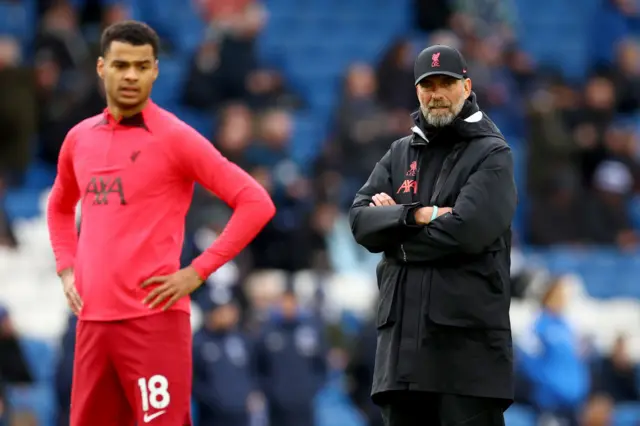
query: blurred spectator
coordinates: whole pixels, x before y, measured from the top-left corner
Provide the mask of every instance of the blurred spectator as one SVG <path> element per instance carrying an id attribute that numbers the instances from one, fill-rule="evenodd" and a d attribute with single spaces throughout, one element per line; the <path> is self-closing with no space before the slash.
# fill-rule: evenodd
<path id="1" fill-rule="evenodd" d="M 0 179 L 9 182 L 11 177 L 20 176 L 25 170 L 31 158 L 32 150 L 31 146 L 36 130 L 36 101 L 35 97 L 33 73 L 22 65 L 20 46 L 16 39 L 0 36 L 0 94 L 0 142 Z"/>
<path id="2" fill-rule="evenodd" d="M 585 217 L 584 204 L 585 196 L 576 177 L 569 172 L 552 174 L 547 177 L 548 181 L 546 186 L 533 195 L 530 216 L 529 240 L 531 244 L 545 246 L 557 244 L 568 245 L 576 245 L 586 242 L 587 222 Z"/>
<path id="3" fill-rule="evenodd" d="M 292 92 L 286 85 L 283 75 L 278 71 L 270 69 L 257 69 L 249 74 L 247 78 L 247 102 L 255 111 L 261 111 L 273 108 L 292 110 L 300 109 L 304 104 L 301 98 Z"/>
<path id="4" fill-rule="evenodd" d="M 63 73 L 77 70 L 85 65 L 89 55 L 88 47 L 80 31 L 76 10 L 65 0 L 55 2 L 45 13 L 41 22 L 41 27 L 35 41 L 35 58 L 46 57 L 55 62 Z"/>
<path id="5" fill-rule="evenodd" d="M 579 149 L 574 140 L 571 133 L 571 120 L 579 101 L 577 93 L 564 82 L 561 76 L 554 75 L 547 78 L 542 87 L 533 92 L 527 106 L 528 122 L 528 136 L 527 189 L 533 196 L 540 196 L 543 189 L 562 176 L 569 176 L 573 173 L 577 173 L 576 157 Z"/>
<path id="6" fill-rule="evenodd" d="M 275 311 L 262 330 L 256 352 L 258 369 L 264 394 L 266 398 L 271 425 L 284 426 L 315 426 L 313 403 L 314 398 L 324 383 L 327 375 L 327 351 L 323 328 L 318 318 L 311 316 L 300 309 L 295 295 L 292 291 L 288 291 L 283 295 L 279 309 Z"/>
<path id="7" fill-rule="evenodd" d="M 414 0 L 414 4 L 416 23 L 417 27 L 426 32 L 440 29 L 445 27 L 449 20 L 451 13 L 451 2 L 448 0 L 433 0 L 429 2 L 426 2 L 422 0 Z"/>
<path id="8" fill-rule="evenodd" d="M 377 81 L 379 86 L 377 92 L 377 96 L 382 106 L 391 110 L 402 110 L 409 114 L 418 108 L 418 104 L 415 90 L 412 84 L 414 80 L 413 70 L 414 54 L 412 44 L 407 40 L 400 39 L 392 44 L 383 56 L 377 70 Z"/>
<path id="9" fill-rule="evenodd" d="M 350 195 L 347 199 L 352 198 L 352 194 L 365 182 L 371 169 L 387 150 L 389 142 L 392 138 L 388 130 L 388 121 L 386 112 L 377 99 L 378 83 L 374 70 L 368 65 L 362 64 L 353 64 L 348 69 L 345 79 L 343 96 L 337 111 L 335 153 L 340 159 L 341 163 L 340 172 L 346 180 L 346 190 Z"/>
<path id="10" fill-rule="evenodd" d="M 312 225 L 312 209 L 311 186 L 305 171 L 290 158 L 288 151 L 292 136 L 292 117 L 288 112 L 281 110 L 272 110 L 263 114 L 259 122 L 258 140 L 246 153 L 251 172 L 269 191 L 277 208 L 276 216 L 251 245 L 254 267 L 261 269 L 282 269 L 286 271 L 296 271 L 313 266 L 316 251 L 324 249 L 324 242 Z"/>
<path id="11" fill-rule="evenodd" d="M 635 0 L 600 0 L 598 10 L 594 13 L 591 31 L 590 46 L 589 52 L 591 52 L 593 65 L 609 65 L 613 60 L 616 44 L 633 33 L 638 29 L 638 25 L 640 14 L 640 8 Z"/>
<path id="12" fill-rule="evenodd" d="M 254 114 L 248 106 L 242 103 L 234 103 L 226 105 L 220 112 L 217 132 L 213 139 L 216 147 L 224 156 L 241 167 L 246 169 L 249 166 L 246 157 L 246 153 L 253 141 L 254 133 Z"/>
<path id="13" fill-rule="evenodd" d="M 0 306 L 0 425 L 9 424 L 8 420 L 12 418 L 19 411 L 15 411 L 9 406 L 8 389 L 23 389 L 28 385 L 33 383 L 33 378 L 30 367 L 27 362 L 26 356 L 22 346 L 20 336 L 16 330 L 8 310 L 4 306 Z"/>
<path id="14" fill-rule="evenodd" d="M 247 95 L 246 83 L 251 72 L 257 68 L 255 45 L 256 38 L 263 28 L 267 20 L 266 10 L 258 0 L 231 0 L 222 2 L 215 0 L 198 0 L 204 20 L 209 23 L 209 33 L 206 41 L 208 52 L 199 66 L 210 71 L 216 67 L 220 80 L 219 89 L 224 91 L 220 97 L 220 101 L 243 98 Z"/>
<path id="15" fill-rule="evenodd" d="M 624 336 L 619 336 L 616 340 L 610 354 L 604 358 L 599 366 L 596 376 L 596 390 L 611 397 L 614 403 L 625 402 L 631 402 L 640 400 L 640 390 L 638 387 L 638 365 L 630 357 L 628 349 L 628 339 Z"/>
<path id="16" fill-rule="evenodd" d="M 515 84 L 513 88 L 519 93 L 523 95 L 527 95 L 532 91 L 536 78 L 536 69 L 532 57 L 523 50 L 514 44 L 509 46 L 504 53 L 504 57 L 505 65 L 508 69 Z"/>
<path id="17" fill-rule="evenodd" d="M 580 352 L 579 338 L 564 316 L 567 303 L 567 288 L 562 278 L 557 278 L 550 284 L 542 298 L 542 311 L 535 323 L 531 340 L 526 342 L 519 352 L 521 367 L 531 385 L 531 400 L 541 419 L 551 416 L 562 419 L 572 426 L 578 426 L 578 414 L 588 394 L 590 388 L 588 367 Z"/>
<path id="18" fill-rule="evenodd" d="M 347 380 L 347 391 L 353 403 L 360 411 L 368 422 L 368 426 L 384 426 L 381 413 L 379 407 L 373 403 L 371 396 L 377 339 L 377 332 L 375 323 L 372 321 L 364 324 L 361 329 L 357 339 L 352 344 L 350 352 L 349 363 L 345 372 Z"/>
<path id="19" fill-rule="evenodd" d="M 617 66 L 614 72 L 614 78 L 617 95 L 617 112 L 623 114 L 632 114 L 640 111 L 640 49 L 637 41 L 630 39 L 625 39 L 618 45 L 617 56 Z"/>
<path id="20" fill-rule="evenodd" d="M 192 58 L 188 76 L 185 81 L 186 85 L 184 89 L 183 98 L 183 102 L 187 105 L 195 108 L 210 109 L 230 98 L 238 97 L 236 92 L 237 88 L 229 96 L 225 91 L 225 70 L 221 68 L 220 57 L 220 44 L 214 39 L 209 38 L 204 40 L 199 47 Z"/>
<path id="21" fill-rule="evenodd" d="M 494 36 L 506 41 L 511 41 L 514 37 L 513 31 L 516 26 L 516 11 L 514 2 L 511 0 L 454 0 L 454 14 L 451 19 L 451 27 L 462 35 L 476 35 L 483 37 Z"/>
<path id="22" fill-rule="evenodd" d="M 509 106 L 515 108 L 519 99 L 519 95 L 515 89 L 515 83 L 510 72 L 505 65 L 503 54 L 504 45 L 500 40 L 493 38 L 479 38 L 475 37 L 467 40 L 463 52 L 467 61 L 469 74 L 473 79 L 473 89 L 476 94 L 478 101 L 485 109 L 490 111 L 497 108 Z"/>
<path id="23" fill-rule="evenodd" d="M 53 165 L 57 164 L 59 151 L 67 132 L 78 122 L 90 116 L 98 114 L 104 109 L 104 102 L 102 85 L 97 83 L 95 79 L 80 78 L 80 73 L 74 73 L 71 78 L 67 73 L 66 80 L 61 66 L 51 55 L 42 53 L 36 60 L 35 66 L 36 84 L 36 91 L 38 106 L 38 131 L 40 139 L 40 155 L 42 159 Z"/>
<path id="24" fill-rule="evenodd" d="M 252 346 L 248 336 L 238 329 L 239 310 L 229 291 L 212 293 L 208 306 L 203 306 L 205 315 L 202 328 L 194 335 L 193 351 L 194 375 L 193 395 L 198 411 L 199 424 L 203 426 L 213 425 L 228 426 L 250 426 L 250 411 L 259 411 L 261 398 L 258 394 L 258 385 L 255 367 L 252 357 Z"/>
<path id="25" fill-rule="evenodd" d="M 627 208 L 627 201 L 633 187 L 633 177 L 627 166 L 621 162 L 611 161 L 604 161 L 596 169 L 594 179 L 594 188 L 592 197 L 587 204 L 586 215 L 587 222 L 585 230 L 588 240 L 596 244 L 617 245 L 622 249 L 633 249 L 638 243 L 638 235 L 633 229 Z"/>
<path id="26" fill-rule="evenodd" d="M 573 130 L 573 136 L 580 150 L 579 157 L 579 164 L 584 186 L 591 187 L 593 175 L 599 163 L 606 154 L 604 143 L 604 137 L 606 130 L 613 121 L 616 102 L 615 89 L 611 80 L 604 76 L 594 75 L 588 81 L 584 90 L 584 100 L 581 108 L 575 114 Z"/>
<path id="27" fill-rule="evenodd" d="M 68 316 L 67 327 L 61 339 L 55 375 L 55 390 L 57 406 L 57 420 L 55 424 L 58 426 L 68 426 L 70 421 L 71 395 L 73 368 L 75 341 L 77 318 L 73 313 Z"/>
<path id="28" fill-rule="evenodd" d="M 614 405 L 613 401 L 608 395 L 598 394 L 590 398 L 581 417 L 581 426 L 612 426 L 614 417 Z"/>
<path id="29" fill-rule="evenodd" d="M 0 174 L 0 247 L 16 249 L 18 245 L 18 242 L 15 235 L 11 221 L 10 221 L 6 211 L 5 200 L 5 192 L 6 190 L 4 180 Z"/>

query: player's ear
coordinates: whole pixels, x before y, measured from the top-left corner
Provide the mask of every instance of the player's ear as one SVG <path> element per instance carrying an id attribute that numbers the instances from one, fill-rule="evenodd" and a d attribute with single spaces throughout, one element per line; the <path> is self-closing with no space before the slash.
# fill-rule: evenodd
<path id="1" fill-rule="evenodd" d="M 102 80 L 104 77 L 104 65 L 105 65 L 103 57 L 99 57 L 97 61 L 96 70 L 98 75 Z"/>
<path id="2" fill-rule="evenodd" d="M 159 74 L 159 61 L 160 60 L 156 59 L 154 64 L 153 75 L 153 80 L 155 81 L 157 78 Z"/>

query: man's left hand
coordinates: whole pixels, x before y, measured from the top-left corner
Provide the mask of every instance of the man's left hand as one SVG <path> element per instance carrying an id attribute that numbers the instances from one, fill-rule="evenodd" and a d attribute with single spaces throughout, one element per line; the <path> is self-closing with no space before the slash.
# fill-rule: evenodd
<path id="1" fill-rule="evenodd" d="M 193 267 L 189 266 L 172 274 L 163 276 L 155 276 L 148 279 L 141 284 L 142 289 L 154 284 L 160 284 L 149 293 L 142 303 L 149 304 L 149 308 L 153 309 L 157 307 L 165 301 L 167 301 L 162 310 L 166 310 L 173 305 L 180 299 L 190 294 L 194 291 L 203 283 L 203 279 L 201 278 Z"/>
<path id="2" fill-rule="evenodd" d="M 385 193 L 378 193 L 380 194 L 375 194 L 372 198 L 373 202 L 369 204 L 371 205 L 369 206 L 389 206 L 396 205 L 396 202 L 393 200 L 394 199 Z"/>

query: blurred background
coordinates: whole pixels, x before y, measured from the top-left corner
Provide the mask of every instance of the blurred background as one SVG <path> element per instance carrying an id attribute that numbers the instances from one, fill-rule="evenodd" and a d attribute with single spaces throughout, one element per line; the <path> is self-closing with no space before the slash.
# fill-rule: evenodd
<path id="1" fill-rule="evenodd" d="M 43 211 L 63 136 L 77 121 L 100 112 L 105 104 L 94 72 L 99 36 L 105 26 L 125 18 L 141 19 L 153 26 L 163 39 L 160 72 L 152 98 L 206 135 L 221 152 L 254 175 L 272 194 L 279 213 L 247 251 L 215 273 L 194 296 L 194 415 L 200 426 L 237 425 L 226 415 L 249 413 L 253 425 L 338 426 L 378 426 L 378 416 L 368 399 L 376 332 L 369 321 L 377 298 L 374 270 L 378 258 L 355 245 L 345 215 L 353 196 L 393 140 L 410 132 L 410 114 L 417 106 L 411 66 L 418 51 L 436 42 L 457 47 L 465 54 L 479 103 L 504 132 L 514 152 L 520 199 L 512 258 L 512 320 L 518 380 L 516 404 L 507 411 L 507 426 L 559 425 L 632 426 L 640 424 L 640 281 L 639 231 L 640 223 L 640 3 L 636 0 L 74 0 L 0 0 L 0 421 L 2 425 L 67 425 L 75 322 L 67 310 L 50 249 Z M 228 208 L 198 187 L 187 222 L 184 265 L 215 239 L 230 215 Z"/>

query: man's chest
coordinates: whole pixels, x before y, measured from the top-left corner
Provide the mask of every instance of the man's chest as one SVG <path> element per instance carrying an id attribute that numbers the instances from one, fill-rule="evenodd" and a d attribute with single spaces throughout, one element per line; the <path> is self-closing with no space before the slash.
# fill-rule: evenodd
<path id="1" fill-rule="evenodd" d="M 91 205 L 99 206 L 116 205 L 126 205 L 143 200 L 165 190 L 167 185 L 174 177 L 173 167 L 168 154 L 160 139 L 154 137 L 142 129 L 136 130 L 107 130 L 95 132 L 95 138 L 84 138 L 77 143 L 74 155 L 74 170 L 84 206 Z M 136 132 L 126 134 L 121 132 Z"/>
<path id="2" fill-rule="evenodd" d="M 430 149 L 426 147 L 412 149 L 397 157 L 392 165 L 391 176 L 391 182 L 394 193 L 390 194 L 398 204 L 409 204 L 418 202 L 424 205 L 453 205 L 461 189 L 470 173 L 470 168 L 466 166 L 467 161 L 460 161 L 463 154 L 464 145 L 447 149 Z"/>

